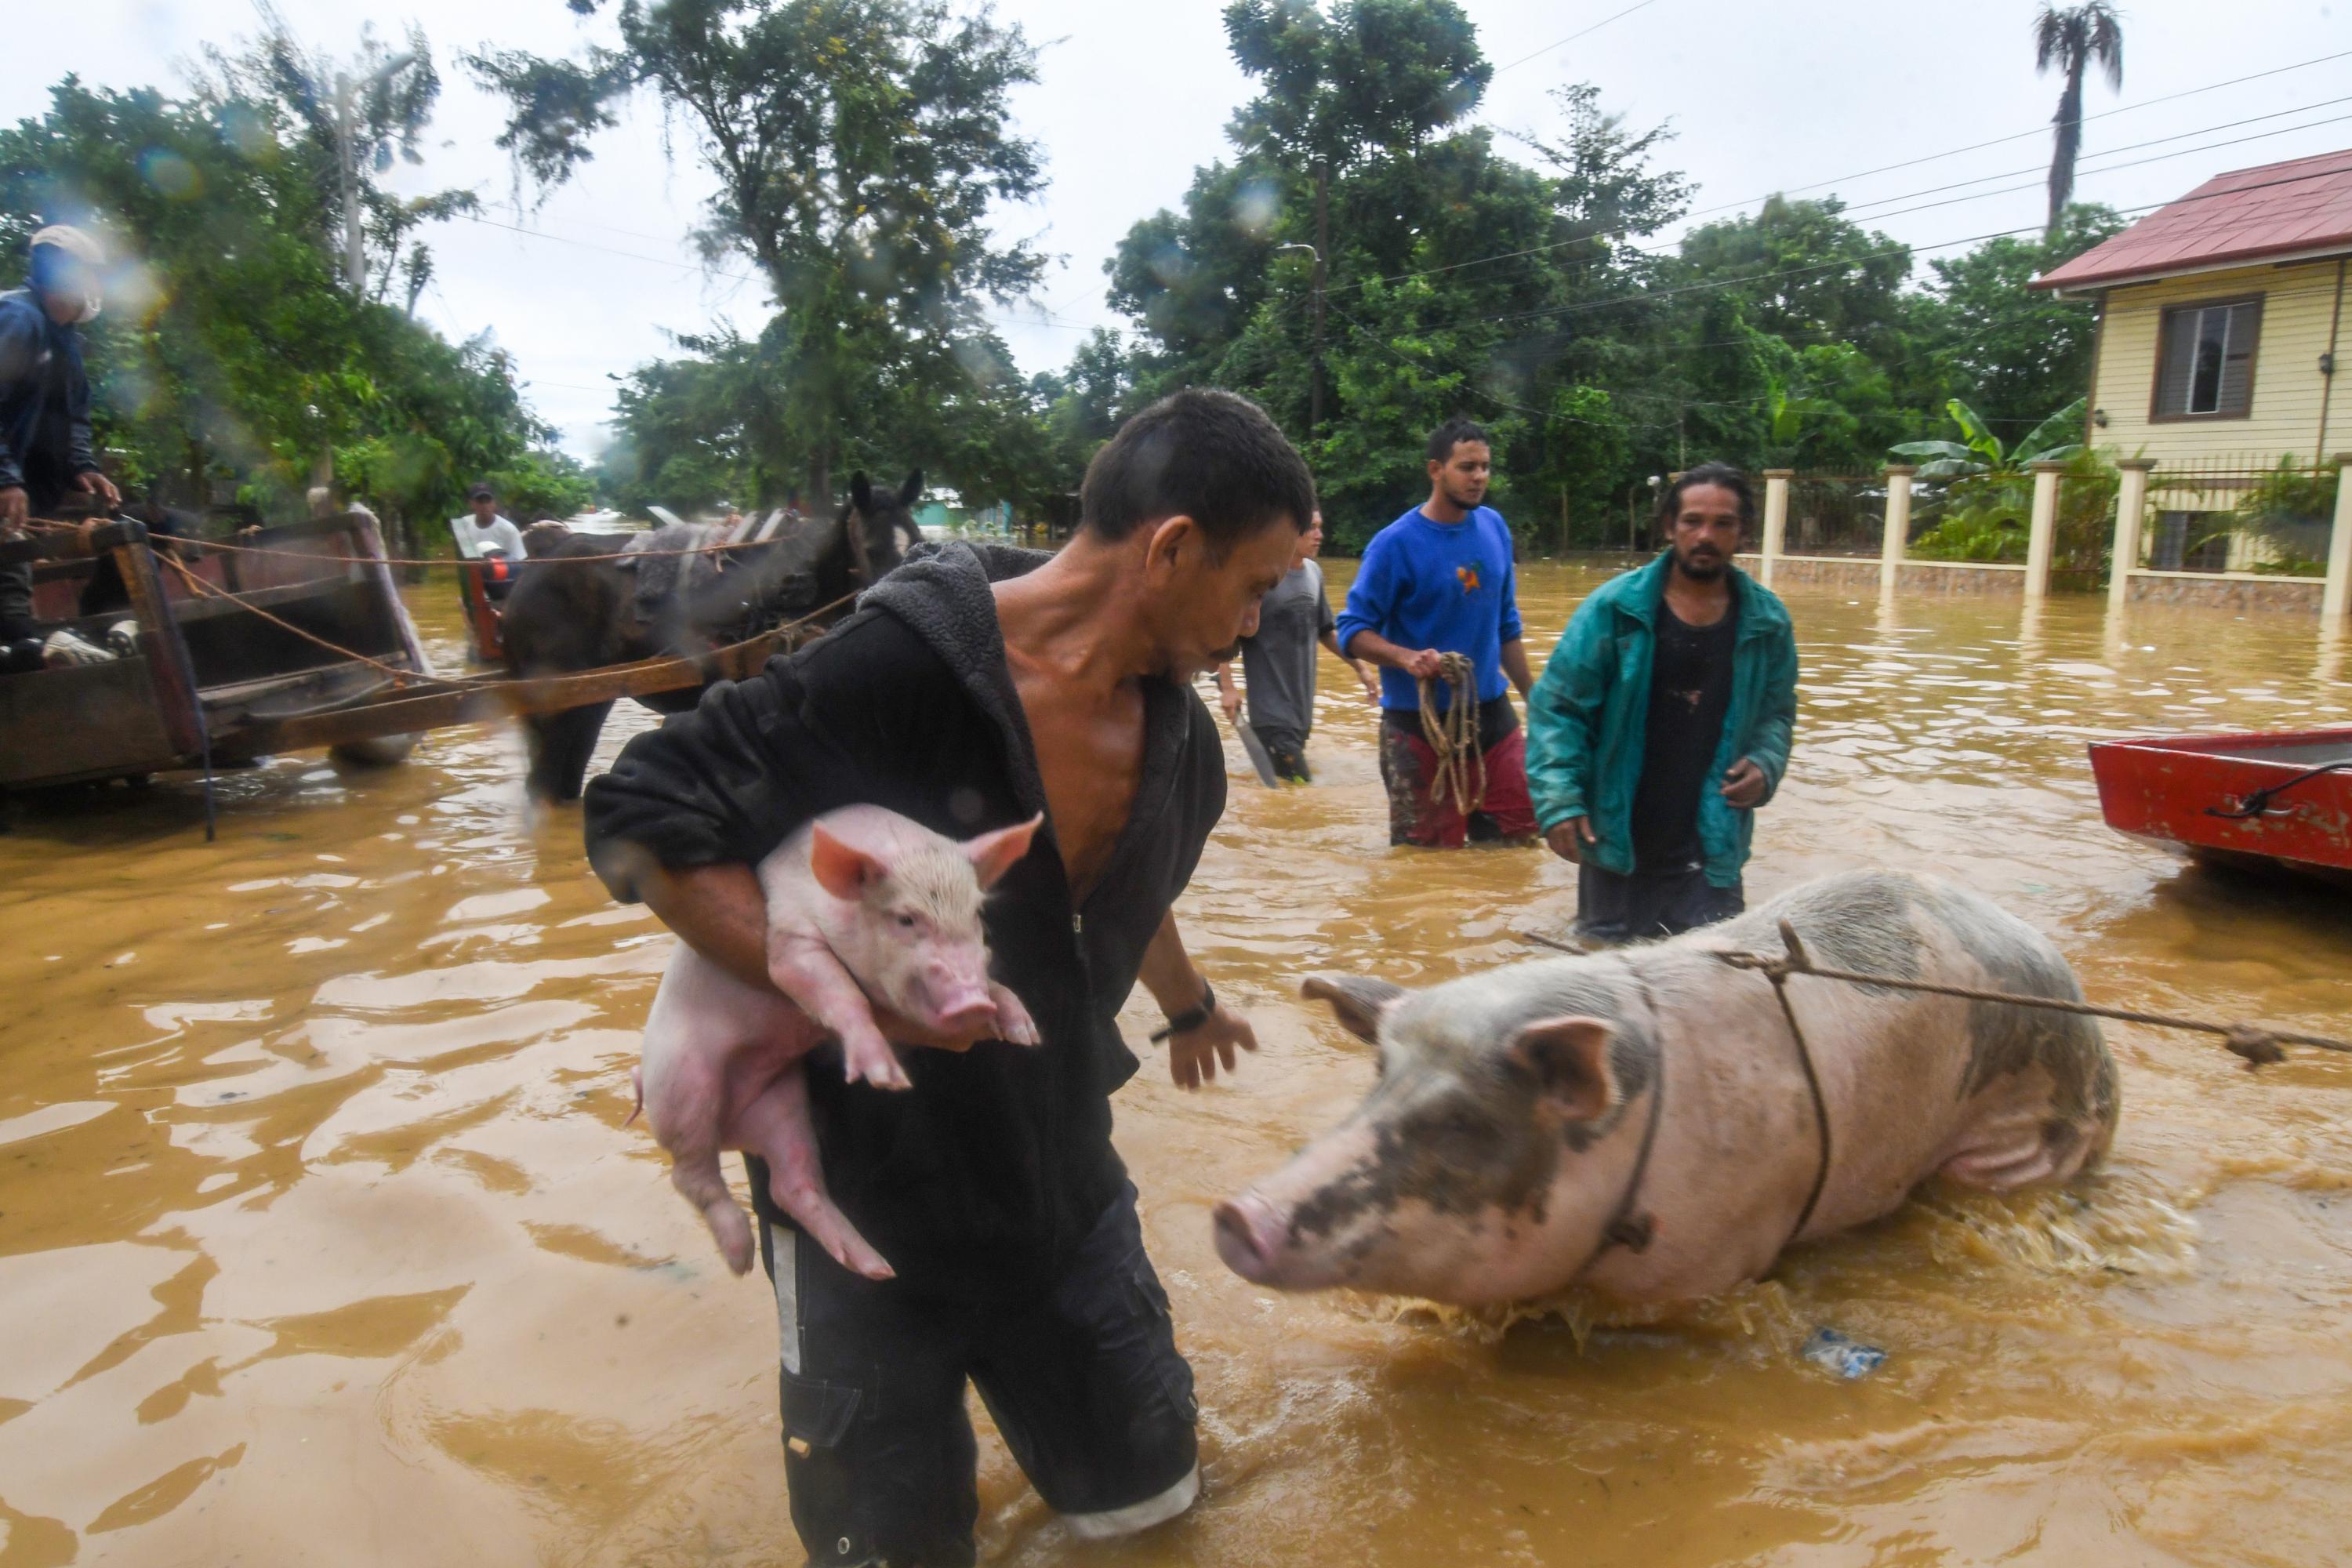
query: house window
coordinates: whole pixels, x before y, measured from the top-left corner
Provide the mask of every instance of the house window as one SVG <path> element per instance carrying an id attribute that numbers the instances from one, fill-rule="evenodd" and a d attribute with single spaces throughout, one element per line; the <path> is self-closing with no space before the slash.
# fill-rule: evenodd
<path id="1" fill-rule="evenodd" d="M 2162 311 L 2157 383 L 2152 416 L 2158 419 L 2246 417 L 2250 413 L 2253 364 L 2259 338 L 2263 300 L 2259 298 L 2174 307 Z"/>

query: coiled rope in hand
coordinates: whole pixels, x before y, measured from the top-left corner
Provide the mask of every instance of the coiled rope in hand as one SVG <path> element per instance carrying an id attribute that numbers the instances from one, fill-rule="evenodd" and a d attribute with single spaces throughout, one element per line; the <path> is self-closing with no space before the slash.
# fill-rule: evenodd
<path id="1" fill-rule="evenodd" d="M 1488 784 L 1483 755 L 1478 743 L 1479 723 L 1474 669 L 1469 658 L 1458 652 L 1444 653 L 1438 679 L 1418 679 L 1419 709 L 1423 736 L 1434 756 L 1436 764 L 1429 785 L 1433 802 L 1444 802 L 1450 796 L 1458 813 L 1465 818 L 1483 806 Z M 1436 687 L 1440 680 L 1453 689 L 1449 704 L 1442 714 L 1435 706 Z"/>

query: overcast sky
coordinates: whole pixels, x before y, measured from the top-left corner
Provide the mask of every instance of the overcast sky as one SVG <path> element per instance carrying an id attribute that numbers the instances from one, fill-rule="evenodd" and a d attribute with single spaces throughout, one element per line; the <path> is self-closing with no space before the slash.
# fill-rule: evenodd
<path id="1" fill-rule="evenodd" d="M 2056 80 L 2033 75 L 2029 30 L 2035 0 L 1464 0 L 1498 70 L 1481 116 L 1498 129 L 1557 130 L 1552 89 L 1588 79 L 1634 128 L 1670 119 L 1678 136 L 1668 157 L 1698 183 L 1697 217 L 1748 209 L 1772 190 L 1843 195 L 1861 220 L 1917 247 L 2038 223 Z M 610 28 L 609 16 L 582 22 L 558 0 L 411 0 L 400 5 L 280 0 L 281 14 L 311 44 L 348 52 L 364 16 L 393 36 L 421 22 L 435 47 L 446 84 L 425 167 L 396 175 L 405 191 L 469 184 L 486 198 L 488 223 L 453 221 L 430 237 L 440 273 L 419 311 L 453 338 L 489 330 L 515 355 L 533 405 L 584 458 L 605 441 L 613 376 L 668 350 L 667 331 L 698 331 L 722 316 L 754 331 L 765 310 L 757 282 L 703 269 L 681 240 L 709 186 L 679 125 L 676 157 L 666 155 L 659 106 L 640 98 L 579 177 L 535 213 L 517 215 L 494 102 L 474 86 L 455 57 L 482 44 L 560 53 Z M 1038 204 L 1002 213 L 999 226 L 1059 257 L 1033 306 L 1003 313 L 1003 332 L 1025 372 L 1060 366 L 1088 326 L 1120 323 L 1103 303 L 1102 261 L 1132 221 L 1180 200 L 1195 167 L 1228 153 L 1222 130 L 1247 85 L 1226 54 L 1215 0 L 1003 0 L 996 9 L 1040 45 L 1039 82 L 1014 99 L 1019 129 L 1043 144 L 1051 184 Z M 2091 85 L 2079 197 L 2127 207 L 2165 201 L 2222 171 L 2352 146 L 2352 0 L 2141 0 L 2127 5 L 2125 89 Z M 103 86 L 177 85 L 202 45 L 236 42 L 257 25 L 247 0 L 82 0 L 73 7 L 72 49 L 43 52 Z M 22 59 L 0 79 L 0 117 L 39 111 L 49 83 Z"/>

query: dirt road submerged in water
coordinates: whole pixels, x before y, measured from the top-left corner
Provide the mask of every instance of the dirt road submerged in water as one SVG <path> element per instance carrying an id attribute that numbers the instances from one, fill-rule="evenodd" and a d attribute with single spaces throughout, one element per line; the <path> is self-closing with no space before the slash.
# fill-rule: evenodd
<path id="1" fill-rule="evenodd" d="M 407 766 L 362 779 L 300 759 L 226 779 L 221 843 L 203 844 L 196 789 L 180 781 L 80 816 L 35 812 L 0 848 L 0 1563 L 755 1563 L 794 1560 L 778 1458 L 773 1312 L 761 1279 L 732 1280 L 629 1110 L 628 1068 L 669 940 L 643 910 L 614 907 L 583 864 L 575 814 L 530 819 L 515 737 L 471 730 L 432 737 Z M 2352 1063 L 2304 1058 L 2251 1079 L 2208 1040 L 2112 1026 L 2126 1109 L 2109 1173 L 2073 1192 L 2004 1201 L 1929 1193 L 1888 1223 L 1795 1252 L 1774 1281 L 1647 1327 L 1524 1323 L 1504 1334 L 1379 1303 L 1263 1294 L 1214 1261 L 1207 1207 L 1344 1113 L 1371 1078 L 1367 1051 L 1291 994 L 1301 971 L 1354 967 L 1411 984 L 1530 954 L 1509 932 L 1568 924 L 1573 870 L 1531 850 L 1433 855 L 1388 849 L 1370 715 L 1325 661 L 1312 790 L 1260 791 L 1233 748 L 1234 800 L 1181 909 L 1202 967 L 1250 1009 L 1266 1049 L 1231 1084 L 1181 1095 L 1154 1054 L 1118 1102 L 1118 1135 L 1202 1396 L 1205 1497 L 1185 1522 L 1116 1550 L 1075 1547 L 992 1441 L 982 1456 L 983 1554 L 1008 1563 L 2090 1562 L 2305 1564 L 2340 1560 L 2352 1485 Z M 2095 999 L 2342 1030 L 2352 1010 L 2352 898 L 2208 879 L 2104 829 L 2081 745 L 2116 731 L 2298 725 L 2352 719 L 2352 679 L 2303 620 L 2138 607 L 2116 637 L 2094 601 L 1868 603 L 1793 593 L 1805 673 L 1791 780 L 1760 821 L 1750 900 L 1827 869 L 1880 864 L 1963 879 L 2053 934 Z M 1538 655 L 1599 574 L 1536 565 L 1521 577 Z M 1822 1324 L 1890 1351 L 1875 1375 L 1839 1383 L 1797 1353 Z M 455 605 L 436 587 L 417 606 L 438 658 L 457 662 Z M 616 714 L 604 755 L 647 719 Z M 1157 1022 L 1139 993 L 1130 1038 Z"/>

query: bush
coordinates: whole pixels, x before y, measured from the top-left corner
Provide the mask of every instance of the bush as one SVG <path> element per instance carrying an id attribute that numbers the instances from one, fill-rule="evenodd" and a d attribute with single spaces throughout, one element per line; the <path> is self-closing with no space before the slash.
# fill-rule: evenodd
<path id="1" fill-rule="evenodd" d="M 1940 503 L 1944 514 L 1937 523 L 1911 542 L 1907 552 L 1916 559 L 2023 563 L 2030 547 L 2032 486 L 2032 475 L 1991 473 L 1955 479 Z M 2096 573 L 2104 568 L 2111 545 L 2120 473 L 2107 455 L 2085 447 L 2070 455 L 2062 472 L 2052 560 L 2053 573 Z"/>

